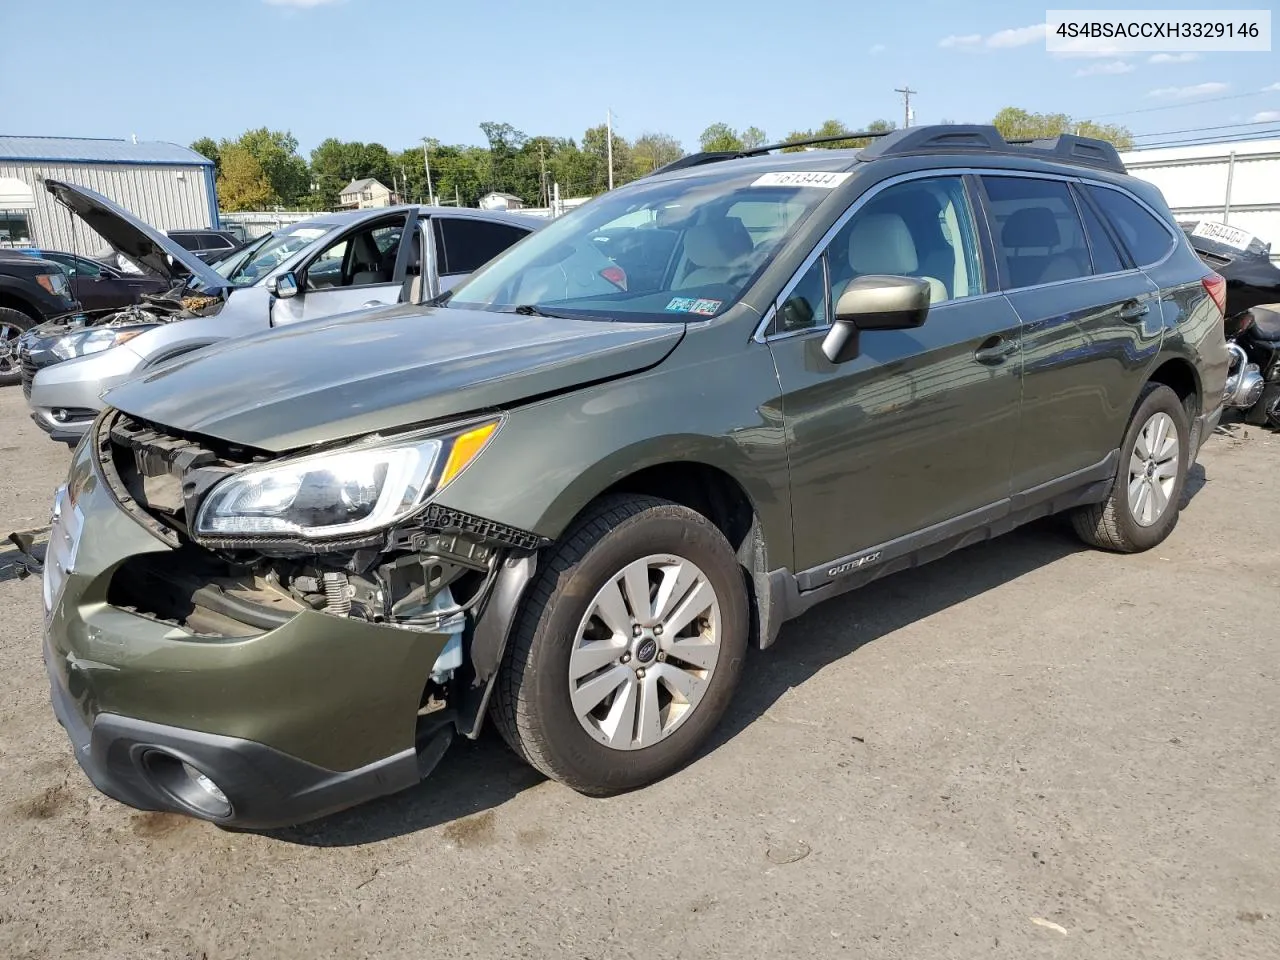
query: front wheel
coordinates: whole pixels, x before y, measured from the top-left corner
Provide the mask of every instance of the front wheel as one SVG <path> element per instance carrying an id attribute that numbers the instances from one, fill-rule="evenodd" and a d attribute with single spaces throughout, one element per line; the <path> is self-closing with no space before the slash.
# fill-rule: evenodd
<path id="1" fill-rule="evenodd" d="M 18 338 L 36 322 L 31 317 L 21 311 L 5 307 L 0 307 L 0 386 L 14 385 L 21 381 L 21 369 L 18 353 Z"/>
<path id="2" fill-rule="evenodd" d="M 510 746 L 540 771 L 585 794 L 602 795 L 645 785 L 665 777 L 687 763 L 723 715 L 740 676 L 749 626 L 746 589 L 737 559 L 722 533 L 705 517 L 685 507 L 649 496 L 606 497 L 588 509 L 544 560 L 519 617 L 498 680 L 493 711 L 497 725 Z"/>
<path id="3" fill-rule="evenodd" d="M 1128 553 L 1150 549 L 1165 540 L 1176 525 L 1190 457 L 1190 430 L 1186 409 L 1176 394 L 1167 386 L 1151 383 L 1144 388 L 1121 446 L 1118 473 L 1107 500 L 1102 503 L 1080 508 L 1071 516 L 1076 532 L 1087 543 L 1099 548 Z"/>

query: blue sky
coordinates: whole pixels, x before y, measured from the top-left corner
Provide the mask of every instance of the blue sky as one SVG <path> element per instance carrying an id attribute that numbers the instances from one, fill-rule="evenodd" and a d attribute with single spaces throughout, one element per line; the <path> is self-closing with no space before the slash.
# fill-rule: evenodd
<path id="1" fill-rule="evenodd" d="M 855 126 L 880 117 L 901 121 L 903 107 L 894 87 L 914 88 L 915 122 L 987 120 L 1004 105 L 1124 122 L 1135 134 L 1280 118 L 1280 59 L 1273 53 L 1203 54 L 1187 62 L 1151 62 L 1150 55 L 1068 59 L 1045 53 L 1042 31 L 1044 2 L 786 3 L 761 0 L 648 0 L 644 3 L 399 0 L 42 0 L 40 4 L 7 0 L 0 4 L 0 35 L 6 36 L 5 87 L 26 86 L 34 95 L 2 98 L 0 133 L 141 138 L 187 143 L 203 134 L 222 138 L 261 125 L 292 131 L 306 152 L 328 135 L 404 148 L 425 134 L 446 142 L 482 142 L 479 121 L 503 120 L 526 132 L 577 137 L 613 109 L 620 134 L 667 131 L 691 148 L 709 122 L 761 126 L 774 140 L 833 116 Z M 1128 0 L 1127 8 L 1160 6 Z"/>

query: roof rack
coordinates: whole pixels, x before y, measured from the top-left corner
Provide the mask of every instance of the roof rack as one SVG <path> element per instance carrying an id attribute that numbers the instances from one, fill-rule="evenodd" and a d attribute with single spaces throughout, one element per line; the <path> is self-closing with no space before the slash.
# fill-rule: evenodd
<path id="1" fill-rule="evenodd" d="M 1050 138 L 1005 140 L 993 125 L 933 125 L 890 131 L 864 131 L 790 141 L 738 151 L 718 151 L 693 153 L 657 169 L 650 176 L 719 161 L 764 155 L 778 149 L 868 138 L 875 141 L 861 150 L 857 159 L 865 161 L 889 157 L 959 152 L 970 152 L 1022 156 L 1032 153 L 1043 154 L 1042 159 L 1064 163 L 1089 166 L 1123 174 L 1127 171 L 1114 145 L 1104 140 L 1065 134 Z"/>

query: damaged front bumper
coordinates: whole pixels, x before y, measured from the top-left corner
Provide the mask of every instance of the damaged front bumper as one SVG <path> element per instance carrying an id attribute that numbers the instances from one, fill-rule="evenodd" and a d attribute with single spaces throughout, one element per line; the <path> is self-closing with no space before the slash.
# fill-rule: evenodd
<path id="1" fill-rule="evenodd" d="M 101 792 L 138 808 L 179 812 L 229 825 L 258 828 L 297 823 L 411 786 L 429 771 L 457 729 L 471 734 L 486 699 L 492 672 L 471 678 L 470 690 L 457 701 L 424 706 L 427 679 L 454 633 L 365 621 L 285 603 L 282 612 L 227 593 L 223 603 L 182 620 L 148 613 L 120 600 L 120 578 L 141 566 L 157 571 L 180 566 L 191 545 L 168 542 L 121 501 L 91 439 L 78 447 L 67 486 L 59 492 L 44 573 L 46 620 L 45 657 L 55 712 L 70 736 L 80 765 Z M 474 628 L 500 650 L 521 591 L 532 570 L 532 558 L 506 560 L 497 581 L 504 584 Z M 464 700 L 473 700 L 470 722 L 459 723 Z"/>

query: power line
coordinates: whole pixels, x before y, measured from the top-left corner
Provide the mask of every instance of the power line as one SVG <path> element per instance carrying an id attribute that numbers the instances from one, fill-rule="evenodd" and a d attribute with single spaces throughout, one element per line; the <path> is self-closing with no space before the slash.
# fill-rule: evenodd
<path id="1" fill-rule="evenodd" d="M 1267 91 L 1255 91 L 1253 92 L 1222 96 L 1218 97 L 1184 101 L 1145 108 L 1098 115 L 1094 115 L 1092 119 L 1098 119 L 1123 116 L 1174 109 L 1203 104 L 1241 99 L 1260 95 Z"/>
<path id="2" fill-rule="evenodd" d="M 1193 138 L 1141 144 L 1139 148 L 1143 150 L 1170 147 L 1197 145 L 1207 145 L 1224 144 L 1272 139 L 1280 136 L 1280 125 L 1275 129 L 1266 131 L 1249 133 L 1241 136 L 1220 135 L 1215 137 Z"/>
<path id="3" fill-rule="evenodd" d="M 1280 122 L 1280 120 L 1273 120 L 1269 121 L 1257 121 L 1243 122 L 1214 126 L 1209 126 L 1168 131 L 1132 135 L 1135 139 L 1160 136 L 1166 136 L 1187 133 L 1198 133 L 1207 131 L 1220 130 L 1242 127 L 1260 126 Z"/>

